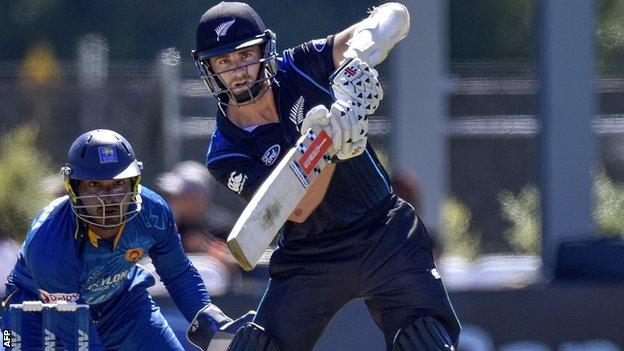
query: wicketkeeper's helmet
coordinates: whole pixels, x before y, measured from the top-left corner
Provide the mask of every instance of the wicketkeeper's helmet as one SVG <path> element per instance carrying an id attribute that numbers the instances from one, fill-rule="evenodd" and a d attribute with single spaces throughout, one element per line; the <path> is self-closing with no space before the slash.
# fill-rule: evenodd
<path id="1" fill-rule="evenodd" d="M 62 169 L 66 189 L 70 198 L 72 209 L 78 218 L 87 223 L 102 227 L 116 227 L 128 221 L 138 214 L 141 208 L 141 198 L 138 190 L 142 169 L 142 163 L 137 160 L 131 146 L 123 136 L 111 130 L 99 129 L 82 134 L 75 140 L 68 151 L 67 162 Z M 115 180 L 117 179 L 129 179 L 131 183 L 131 192 L 120 194 L 111 194 L 91 196 L 81 196 L 78 191 L 78 182 L 82 180 Z M 118 210 L 115 216 L 119 220 L 113 221 L 106 216 L 107 210 L 114 207 Z M 98 200 L 99 205 L 86 206 L 83 201 L 87 198 L 92 198 Z M 98 208 L 99 215 L 94 215 L 87 212 L 87 207 Z M 122 200 L 112 203 L 104 198 L 113 196 Z"/>
<path id="2" fill-rule="evenodd" d="M 236 2 L 221 2 L 204 13 L 197 26 L 196 33 L 196 50 L 192 50 L 192 55 L 200 74 L 212 96 L 216 98 L 221 104 L 228 104 L 239 105 L 255 101 L 259 97 L 268 89 L 264 81 L 272 82 L 277 72 L 276 59 L 277 55 L 276 48 L 276 36 L 271 30 L 267 29 L 259 15 L 247 4 Z M 209 58 L 260 44 L 263 51 L 263 56 L 259 61 L 251 64 L 261 63 L 261 67 L 258 76 L 254 81 L 247 84 L 248 95 L 235 97 L 228 86 L 219 80 L 218 76 L 210 66 Z"/>

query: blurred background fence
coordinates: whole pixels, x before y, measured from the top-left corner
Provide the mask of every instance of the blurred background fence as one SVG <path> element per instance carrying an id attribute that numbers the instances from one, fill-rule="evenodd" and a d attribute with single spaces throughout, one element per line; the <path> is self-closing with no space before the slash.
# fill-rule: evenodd
<path id="1" fill-rule="evenodd" d="M 150 61 L 122 62 L 106 62 L 107 72 L 97 86 L 88 86 L 80 77 L 80 72 L 86 68 L 75 62 L 56 62 L 57 74 L 37 82 L 23 62 L 0 62 L 0 114 L 2 118 L 1 131 L 6 132 L 26 122 L 32 122 L 40 126 L 37 145 L 51 157 L 54 165 L 60 167 L 72 140 L 83 131 L 96 127 L 115 129 L 129 138 L 146 166 L 144 182 L 152 186 L 155 175 L 186 159 L 203 160 L 215 122 L 216 104 L 209 97 L 191 62 L 171 64 L 167 55 L 180 56 L 179 52 L 170 49 Z M 449 147 L 449 182 L 446 192 L 465 204 L 471 211 L 471 228 L 482 235 L 482 253 L 509 252 L 514 250 L 501 234 L 512 225 L 503 215 L 499 194 L 506 190 L 516 194 L 526 187 L 537 183 L 537 138 L 541 125 L 536 117 L 537 82 L 532 61 L 499 62 L 465 62 L 452 64 L 449 71 L 447 104 L 449 113 L 445 131 Z M 591 126 L 600 144 L 600 163 L 610 178 L 620 182 L 624 177 L 624 76 L 617 72 L 602 75 L 595 83 L 600 108 Z M 381 151 L 384 162 L 391 168 L 389 153 L 393 122 L 386 103 L 371 120 L 372 141 Z M 391 102 L 393 91 L 391 77 L 385 76 L 383 83 Z M 227 202 L 238 203 L 233 196 Z M 223 191 L 223 196 L 229 198 L 229 192 Z"/>

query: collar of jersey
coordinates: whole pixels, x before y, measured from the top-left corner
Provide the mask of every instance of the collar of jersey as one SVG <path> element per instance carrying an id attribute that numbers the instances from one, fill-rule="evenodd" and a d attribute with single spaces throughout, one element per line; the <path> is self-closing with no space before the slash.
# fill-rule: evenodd
<path id="1" fill-rule="evenodd" d="M 217 128 L 226 138 L 228 140 L 232 142 L 237 143 L 246 138 L 251 137 L 271 124 L 260 125 L 251 132 L 246 131 L 236 125 L 226 117 L 226 109 L 220 108 L 217 111 L 216 124 L 217 122 Z M 279 76 L 280 71 L 278 69 L 278 76 L 271 87 L 274 93 L 274 101 L 279 111 L 278 97 L 279 91 L 279 83 L 277 79 Z M 277 123 L 281 123 L 281 117 L 278 111 L 278 117 L 280 121 Z"/>
<path id="2" fill-rule="evenodd" d="M 93 247 L 99 247 L 99 240 L 101 240 L 102 239 L 89 228 L 88 231 L 88 235 L 89 241 Z M 113 249 L 115 249 L 119 241 L 124 228 L 125 228 L 125 224 L 124 222 L 118 229 L 114 237 L 113 244 Z"/>

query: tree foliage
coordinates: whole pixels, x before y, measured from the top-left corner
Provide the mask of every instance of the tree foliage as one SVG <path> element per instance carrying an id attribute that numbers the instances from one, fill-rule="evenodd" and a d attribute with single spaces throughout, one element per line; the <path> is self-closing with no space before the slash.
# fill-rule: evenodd
<path id="1" fill-rule="evenodd" d="M 597 35 L 599 52 L 602 59 L 606 61 L 619 62 L 621 63 L 624 58 L 624 0 L 604 0 L 600 2 L 600 6 Z"/>
<path id="2" fill-rule="evenodd" d="M 609 178 L 604 170 L 600 170 L 596 174 L 594 185 L 595 199 L 595 205 L 593 213 L 599 232 L 606 235 L 618 234 L 624 237 L 624 183 L 616 182 Z"/>
<path id="3" fill-rule="evenodd" d="M 23 240 L 33 218 L 41 207 L 51 199 L 51 191 L 44 186 L 44 179 L 53 173 L 48 156 L 36 148 L 36 143 L 38 132 L 38 128 L 32 125 L 26 125 L 3 135 L 0 141 L 0 187 L 0 228 L 3 228 L 8 236 L 19 242 Z"/>
<path id="4" fill-rule="evenodd" d="M 541 250 L 541 222 L 540 193 L 535 185 L 527 185 L 517 195 L 505 189 L 499 195 L 502 216 L 511 224 L 504 232 L 506 239 L 515 252 L 531 254 L 539 254 Z M 594 204 L 593 216 L 598 234 L 604 236 L 620 235 L 624 237 L 624 189 L 624 183 L 614 181 L 602 169 L 595 173 L 593 189 L 594 195 Z"/>
<path id="5" fill-rule="evenodd" d="M 463 257 L 467 259 L 476 259 L 480 254 L 480 234 L 471 231 L 470 226 L 472 217 L 470 209 L 460 201 L 452 197 L 445 200 L 442 206 L 441 216 L 442 222 L 442 228 L 444 253 L 450 255 Z"/>
<path id="6" fill-rule="evenodd" d="M 539 198 L 539 192 L 535 186 L 529 185 L 521 190 L 517 196 L 506 189 L 499 194 L 499 201 L 503 218 L 512 225 L 506 229 L 504 233 L 506 239 L 515 252 L 538 254 L 541 250 L 541 218 Z"/>

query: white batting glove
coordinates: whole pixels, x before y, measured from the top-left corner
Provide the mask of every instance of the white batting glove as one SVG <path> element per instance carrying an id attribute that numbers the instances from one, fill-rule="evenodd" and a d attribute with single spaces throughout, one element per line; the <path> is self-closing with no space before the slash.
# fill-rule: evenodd
<path id="1" fill-rule="evenodd" d="M 330 79 L 334 96 L 338 100 L 347 101 L 352 100 L 356 106 L 363 108 L 366 115 L 370 115 L 374 113 L 379 106 L 380 102 L 383 98 L 383 90 L 378 79 L 378 73 L 365 62 L 356 57 L 354 58 L 347 58 L 341 65 L 332 75 Z"/>
<path id="2" fill-rule="evenodd" d="M 302 123 L 300 131 L 301 135 L 306 135 L 308 130 L 316 126 L 320 128 L 325 130 L 332 135 L 332 141 L 334 138 L 332 132 L 331 122 L 329 116 L 329 112 L 324 105 L 317 105 L 312 108 L 307 112 L 305 117 Z"/>
<path id="3" fill-rule="evenodd" d="M 358 108 L 352 101 L 346 102 L 338 100 L 331 107 L 330 111 L 323 105 L 319 105 L 314 107 L 307 113 L 302 125 L 301 130 L 302 134 L 306 134 L 308 129 L 317 126 L 327 131 L 331 136 L 333 147 L 337 152 L 335 157 L 339 160 L 344 160 L 361 155 L 364 151 L 366 147 L 368 132 L 368 119 L 361 108 Z"/>

